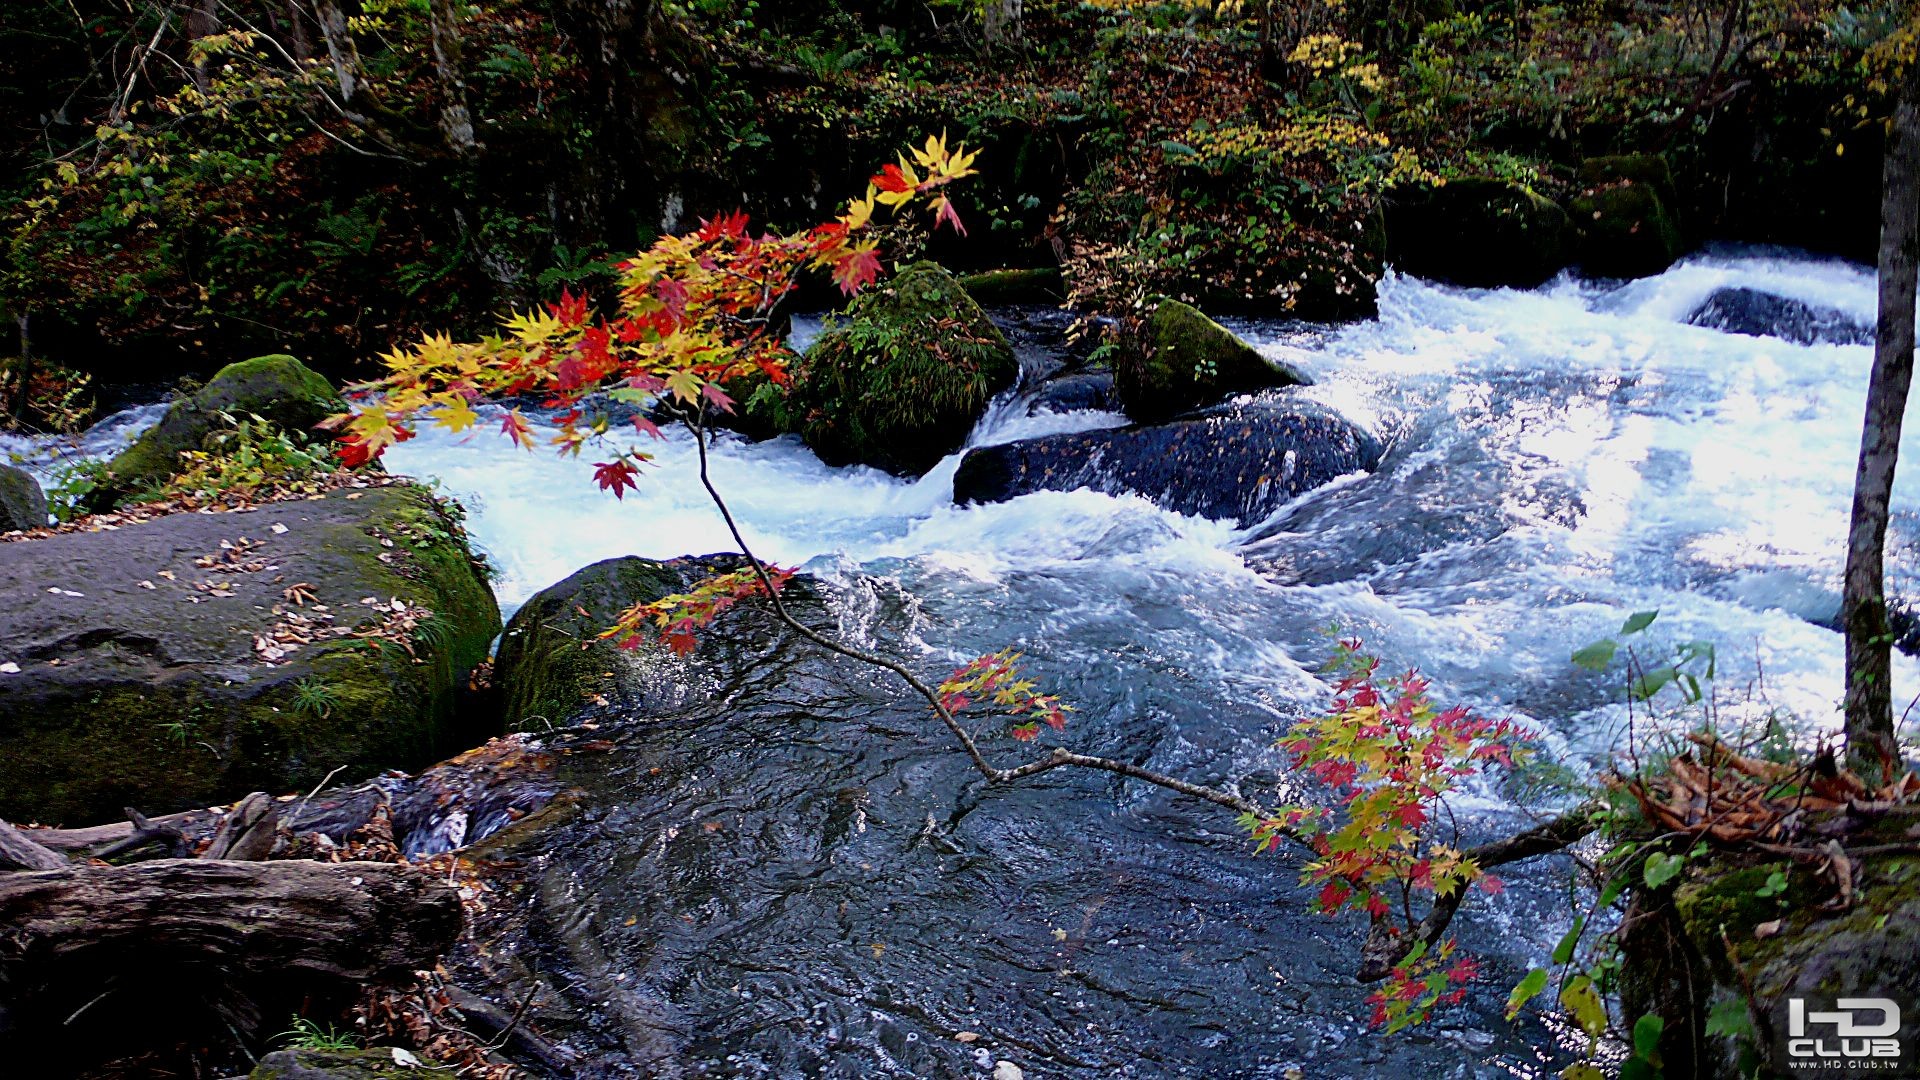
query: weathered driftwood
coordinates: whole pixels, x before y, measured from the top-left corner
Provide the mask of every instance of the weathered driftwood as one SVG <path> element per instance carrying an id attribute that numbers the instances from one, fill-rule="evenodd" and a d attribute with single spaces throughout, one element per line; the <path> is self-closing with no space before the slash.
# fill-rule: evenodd
<path id="1" fill-rule="evenodd" d="M 390 813 L 396 839 L 410 856 L 429 855 L 468 843 L 546 804 L 553 794 L 552 755 L 512 736 L 495 740 L 414 776 L 392 773 L 361 784 L 271 801 L 279 821 L 293 834 L 318 833 L 338 842 L 369 823 L 383 805 Z M 112 858 L 156 843 L 175 857 L 187 853 L 177 838 L 195 842 L 208 839 L 252 801 L 248 815 L 261 810 L 258 792 L 229 811 L 216 808 L 193 810 L 147 820 L 129 809 L 130 821 L 78 829 L 31 830 L 30 836 L 38 845 L 56 852 Z"/>
<path id="2" fill-rule="evenodd" d="M 463 922 L 456 889 L 410 866 L 383 863 L 251 862 L 193 859 L 156 861 L 118 867 L 91 866 L 0 875 L 0 1000 L 18 1001 L 52 971 L 64 982 L 87 970 L 106 978 L 124 971 L 187 964 L 235 975 L 257 974 L 289 979 L 303 973 L 351 981 L 391 978 L 432 964 L 455 941 Z"/>
<path id="3" fill-rule="evenodd" d="M 413 971 L 432 968 L 460 934 L 464 916 L 456 889 L 435 876 L 404 864 L 170 859 L 115 866 L 93 864 L 0 874 L 0 1061 L 63 1063 L 52 1075 L 70 1075 L 115 1062 L 141 1076 L 157 1061 L 197 1061 L 204 1047 L 258 1045 L 282 1028 L 291 1013 L 342 1013 L 370 981 L 407 979 Z"/>
<path id="4" fill-rule="evenodd" d="M 275 800 L 264 792 L 254 792 L 238 803 L 223 819 L 202 858 L 239 861 L 262 861 L 271 854 L 276 843 L 279 808 Z"/>
<path id="5" fill-rule="evenodd" d="M 64 857 L 32 839 L 26 834 L 0 819 L 0 871 L 23 870 L 54 870 L 64 868 L 69 864 Z"/>

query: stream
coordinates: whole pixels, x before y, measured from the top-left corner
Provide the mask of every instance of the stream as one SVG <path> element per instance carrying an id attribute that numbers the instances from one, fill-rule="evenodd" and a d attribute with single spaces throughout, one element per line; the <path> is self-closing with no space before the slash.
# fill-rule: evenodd
<path id="1" fill-rule="evenodd" d="M 1619 676 L 1579 671 L 1568 656 L 1640 611 L 1659 610 L 1642 652 L 1698 639 L 1715 643 L 1727 723 L 1776 722 L 1803 744 L 1837 731 L 1842 647 L 1833 625 L 1871 346 L 1740 334 L 1687 322 L 1720 289 L 1748 289 L 1798 301 L 1856 328 L 1874 321 L 1872 271 L 1792 253 L 1729 249 L 1694 255 L 1661 275 L 1624 284 L 1561 278 L 1537 290 L 1463 290 L 1392 275 L 1381 283 L 1378 319 L 1339 327 L 1235 320 L 1233 330 L 1317 380 L 1293 393 L 1345 413 L 1388 446 L 1380 470 L 1307 493 L 1249 529 L 1172 513 L 1138 497 L 1047 491 L 984 507 L 951 504 L 956 455 L 916 481 L 823 465 L 793 438 L 757 444 L 721 435 L 712 474 L 761 557 L 803 567 L 821 583 L 810 616 L 934 675 L 983 652 L 1017 647 L 1031 675 L 1077 708 L 1060 743 L 1273 799 L 1285 796 L 1275 741 L 1292 721 L 1325 704 L 1329 629 L 1363 638 L 1389 669 L 1420 668 L 1440 701 L 1519 718 L 1540 732 L 1546 758 L 1589 777 L 1628 737 Z M 589 792 L 579 816 L 552 834 L 540 886 L 553 952 L 598 1076 L 987 1076 L 1004 1060 L 1033 1077 L 1550 1077 L 1578 1051 L 1552 1019 L 1500 1017 L 1507 988 L 1549 952 L 1569 922 L 1564 859 L 1508 868 L 1505 895 L 1471 901 L 1454 924 L 1463 948 L 1484 960 L 1487 984 L 1423 1028 L 1390 1039 L 1368 1028 L 1367 990 L 1352 980 L 1363 926 L 1313 915 L 1293 861 L 1253 854 L 1230 815 L 1139 785 L 1062 771 L 1016 789 L 984 789 L 924 711 L 886 682 L 788 647 L 769 621 L 747 612 L 680 673 L 685 705 L 626 724 L 613 753 L 576 759 L 567 778 Z M 515 451 L 483 422 L 478 436 L 428 431 L 388 452 L 388 468 L 433 479 L 465 505 L 504 610 L 596 559 L 723 552 L 733 545 L 695 481 L 691 440 L 669 434 L 637 491 L 618 501 L 593 489 L 590 462 Z M 973 446 L 1125 423 L 1116 413 L 1035 411 L 1029 385 L 998 400 L 970 438 Z M 1558 803 L 1524 784 L 1477 787 L 1455 806 L 1468 841 L 1520 827 Z M 1907 469 L 1895 492 L 1890 591 L 1910 595 L 1919 490 Z M 1055 315 L 1002 311 L 1032 375 L 1054 363 Z M 1896 655 L 1896 702 L 1920 690 L 1914 662 Z M 1031 751 L 991 739 L 1003 763 Z"/>

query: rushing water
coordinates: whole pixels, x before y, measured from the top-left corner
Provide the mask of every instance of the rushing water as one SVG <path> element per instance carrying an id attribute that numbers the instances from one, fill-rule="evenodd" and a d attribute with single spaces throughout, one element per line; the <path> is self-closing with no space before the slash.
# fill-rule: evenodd
<path id="1" fill-rule="evenodd" d="M 1561 763 L 1586 772 L 1626 735 L 1616 682 L 1573 669 L 1567 657 L 1638 610 L 1660 610 L 1646 649 L 1697 638 L 1717 643 L 1723 684 L 1756 702 L 1728 715 L 1783 709 L 1802 741 L 1836 729 L 1842 646 L 1832 624 L 1870 348 L 1744 336 L 1686 324 L 1715 289 L 1749 287 L 1872 323 L 1873 275 L 1851 265 L 1748 252 L 1694 257 L 1659 276 L 1621 285 L 1563 279 L 1535 291 L 1459 290 L 1394 276 L 1382 283 L 1378 319 L 1335 329 L 1245 321 L 1235 329 L 1318 380 L 1300 393 L 1348 414 L 1389 446 L 1378 473 L 1339 480 L 1245 531 L 1096 492 L 1039 493 L 990 507 L 951 505 L 952 458 L 918 481 L 823 465 L 794 440 L 719 442 L 712 471 L 760 555 L 813 572 L 840 631 L 934 672 L 981 651 L 1019 647 L 1036 677 L 1079 707 L 1065 741 L 1179 775 L 1271 792 L 1277 734 L 1322 701 L 1327 627 L 1364 637 L 1392 668 L 1419 666 L 1442 698 L 1529 720 Z M 1102 777 L 1053 775 L 1021 791 L 988 792 L 897 690 L 835 665 L 789 662 L 752 617 L 709 658 L 699 704 L 624 735 L 617 753 L 574 768 L 595 809 L 557 841 L 544 891 L 571 906 L 565 938 L 591 937 L 582 1009 L 627 1065 L 608 1057 L 603 1074 L 985 1076 L 1003 1058 L 1038 1076 L 1317 1077 L 1547 1075 L 1567 1059 L 1551 1026 L 1499 1018 L 1502 989 L 1549 950 L 1564 926 L 1563 865 L 1517 868 L 1502 899 L 1470 905 L 1457 924 L 1465 946 L 1490 960 L 1492 986 L 1417 1035 L 1388 1039 L 1367 1031 L 1365 990 L 1352 984 L 1357 928 L 1309 915 L 1292 866 L 1252 856 L 1231 822 L 1209 808 Z M 390 468 L 436 478 L 466 504 L 506 609 L 595 559 L 726 551 L 731 541 L 693 479 L 693 446 L 681 435 L 651 445 L 655 469 L 621 502 L 593 490 L 590 463 L 513 451 L 497 437 L 428 432 L 388 453 Z M 1114 413 L 1033 413 L 1025 390 L 995 403 L 972 444 L 1123 423 Z M 1900 484 L 1891 546 L 1896 593 L 1905 584 L 1920 488 Z M 1464 804 L 1470 834 L 1515 825 L 1529 809 L 1482 790 Z M 1897 695 L 1920 689 L 1912 662 L 1897 659 Z"/>

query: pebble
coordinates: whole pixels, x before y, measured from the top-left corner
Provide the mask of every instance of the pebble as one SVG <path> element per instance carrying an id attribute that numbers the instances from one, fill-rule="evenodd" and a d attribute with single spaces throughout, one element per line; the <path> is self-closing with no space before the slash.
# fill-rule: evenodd
<path id="1" fill-rule="evenodd" d="M 1010 1061 L 1004 1059 L 995 1062 L 994 1069 L 992 1075 L 992 1080 L 1024 1080 L 1024 1073 L 1020 1067 Z"/>

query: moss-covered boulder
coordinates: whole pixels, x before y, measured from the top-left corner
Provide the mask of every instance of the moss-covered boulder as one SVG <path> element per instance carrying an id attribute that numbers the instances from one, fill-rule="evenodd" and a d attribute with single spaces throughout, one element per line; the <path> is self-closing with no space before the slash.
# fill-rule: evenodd
<path id="1" fill-rule="evenodd" d="M 1675 211 L 1672 179 L 1664 160 L 1655 155 L 1621 155 L 1586 160 L 1579 169 L 1581 192 L 1568 203 L 1574 225 L 1579 231 L 1579 261 L 1587 274 L 1606 277 L 1638 277 L 1658 273 L 1672 264 L 1683 251 L 1683 240 Z"/>
<path id="2" fill-rule="evenodd" d="M 396 1059 L 393 1048 L 376 1047 L 367 1049 L 345 1050 L 292 1049 L 273 1052 L 262 1056 L 246 1080 L 389 1080 L 447 1073 L 445 1069 L 406 1051 L 403 1058 Z"/>
<path id="3" fill-rule="evenodd" d="M 174 474 L 181 452 L 201 449 L 207 436 L 221 426 L 219 413 L 259 415 L 288 431 L 308 432 L 316 423 L 348 407 L 333 386 L 324 378 L 291 356 L 277 353 L 225 366 L 198 390 L 175 401 L 160 421 L 109 463 L 108 500 L 151 487 Z"/>
<path id="4" fill-rule="evenodd" d="M 1564 208 L 1523 186 L 1491 178 L 1464 178 L 1436 186 L 1420 186 L 1397 191 L 1387 201 L 1382 214 L 1385 257 L 1398 270 L 1421 277 L 1475 287 L 1533 287 L 1548 279 L 1571 262 L 1573 232 Z"/>
<path id="5" fill-rule="evenodd" d="M 959 279 L 962 286 L 977 303 L 984 305 L 1037 304 L 1057 304 L 1064 301 L 1066 292 L 1063 276 L 1059 268 L 1018 268 L 984 271 L 966 275 Z"/>
<path id="6" fill-rule="evenodd" d="M 1834 883 L 1814 866 L 1779 857 L 1744 858 L 1725 854 L 1690 860 L 1683 878 L 1669 889 L 1636 898 L 1623 923 L 1622 1003 L 1629 1018 L 1652 1011 L 1666 1020 L 1661 1046 L 1669 1077 L 1753 1075 L 1798 1076 L 1811 1065 L 1788 1048 L 1790 1003 L 1798 998 L 1808 1013 L 1833 1010 L 1840 998 L 1888 998 L 1909 1009 L 1920 1000 L 1920 855 L 1902 849 L 1903 816 L 1880 830 L 1886 835 L 1855 834 L 1847 847 L 1880 849 L 1875 855 L 1849 858 L 1858 876 L 1851 882 L 1850 903 L 1839 904 Z M 1738 1016 L 1744 1004 L 1745 1023 L 1720 1022 L 1709 1032 L 1707 1018 L 1718 1007 Z M 1899 1035 L 1906 1053 L 1913 1054 L 1913 1016 Z M 1832 1026 L 1805 1034 L 1833 1036 Z M 1745 1028 L 1745 1034 L 1727 1035 L 1728 1028 Z"/>
<path id="7" fill-rule="evenodd" d="M 661 680 L 625 677 L 658 658 L 651 650 L 623 650 L 599 637 L 625 609 L 683 591 L 702 578 L 743 565 L 738 556 L 715 556 L 659 561 L 630 556 L 609 559 L 588 566 L 534 595 L 518 610 L 503 632 L 494 668 L 508 727 L 541 729 L 566 723 L 596 710 L 621 710 L 660 705 L 658 701 L 634 699 L 632 693 L 658 694 Z"/>
<path id="8" fill-rule="evenodd" d="M 1115 367 L 1117 391 L 1127 416 L 1144 423 L 1160 422 L 1233 394 L 1312 382 L 1305 374 L 1269 358 L 1190 305 L 1170 299 L 1161 301 L 1144 326 L 1142 339 L 1124 352 Z"/>
<path id="9" fill-rule="evenodd" d="M 1020 367 L 1006 338 L 953 276 L 932 262 L 920 262 L 861 295 L 840 323 L 820 336 L 795 368 L 792 384 L 777 402 L 762 401 L 759 415 L 772 415 L 784 430 L 797 432 L 822 459 L 832 464 L 865 464 L 903 475 L 919 475 L 960 447 L 994 395 L 1015 382 Z"/>
<path id="10" fill-rule="evenodd" d="M 0 465 L 0 533 L 33 529 L 43 527 L 48 523 L 48 505 L 43 491 L 31 475 L 14 466 Z"/>
<path id="11" fill-rule="evenodd" d="M 495 716 L 456 707 L 471 669 L 483 660 L 500 627 L 499 610 L 456 520 L 422 488 L 397 486 L 333 492 L 317 499 L 268 504 L 244 513 L 178 514 L 106 531 L 65 534 L 0 545 L 0 766 L 0 818 L 80 824 L 119 819 L 126 805 L 154 814 L 229 800 L 253 790 L 304 791 L 339 767 L 341 780 L 419 766 L 479 743 L 498 729 Z"/>

